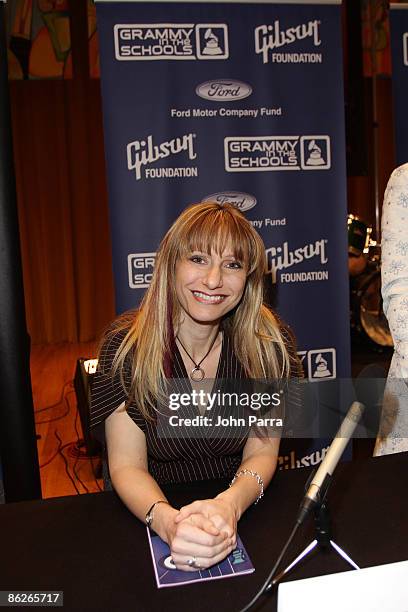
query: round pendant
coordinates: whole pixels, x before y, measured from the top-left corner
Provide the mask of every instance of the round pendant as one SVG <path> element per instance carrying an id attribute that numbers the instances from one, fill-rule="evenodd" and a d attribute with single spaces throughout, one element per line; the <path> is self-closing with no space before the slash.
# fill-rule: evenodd
<path id="1" fill-rule="evenodd" d="M 191 371 L 190 376 L 190 377 L 193 381 L 198 382 L 202 381 L 204 379 L 205 375 L 205 374 L 204 370 L 200 367 L 196 367 Z"/>

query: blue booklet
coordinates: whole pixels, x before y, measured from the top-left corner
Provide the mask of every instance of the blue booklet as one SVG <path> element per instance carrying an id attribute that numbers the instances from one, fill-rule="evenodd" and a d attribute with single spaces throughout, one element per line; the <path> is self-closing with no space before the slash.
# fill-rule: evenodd
<path id="1" fill-rule="evenodd" d="M 248 574 L 256 571 L 239 536 L 237 536 L 237 546 L 235 550 L 221 562 L 208 569 L 201 569 L 194 572 L 188 572 L 177 569 L 173 562 L 170 552 L 169 546 L 156 534 L 147 527 L 149 543 L 152 556 L 157 586 L 159 588 L 175 586 L 210 580 L 219 579 L 237 576 L 241 574 Z"/>

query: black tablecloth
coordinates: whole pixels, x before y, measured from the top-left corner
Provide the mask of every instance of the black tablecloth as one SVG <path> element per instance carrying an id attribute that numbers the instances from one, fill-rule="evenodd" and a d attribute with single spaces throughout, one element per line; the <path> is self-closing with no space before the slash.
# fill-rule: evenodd
<path id="1" fill-rule="evenodd" d="M 301 500 L 309 469 L 278 472 L 261 502 L 248 510 L 239 523 L 239 533 L 256 568 L 255 574 L 196 584 L 157 590 L 145 528 L 123 505 L 114 493 L 91 494 L 0 506 L 0 590 L 64 590 L 64 610 L 81 612 L 89 610 L 108 611 L 203 610 L 239 610 L 249 601 L 265 579 L 289 534 Z M 362 567 L 408 559 L 408 452 L 359 462 L 344 463 L 338 467 L 329 492 L 329 505 L 332 517 L 333 539 Z M 333 552 L 314 552 L 287 580 L 346 570 L 347 564 Z M 213 496 L 226 485 L 219 481 L 165 487 L 170 500 L 177 506 L 195 499 Z M 313 521 L 309 520 L 297 536 L 287 554 L 287 561 L 292 560 L 314 537 Z M 276 594 L 261 598 L 262 604 L 257 609 L 276 610 Z"/>

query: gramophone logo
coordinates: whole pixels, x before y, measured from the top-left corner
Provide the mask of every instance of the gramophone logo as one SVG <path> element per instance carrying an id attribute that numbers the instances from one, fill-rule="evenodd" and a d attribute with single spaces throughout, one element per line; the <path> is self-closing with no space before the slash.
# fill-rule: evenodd
<path id="1" fill-rule="evenodd" d="M 301 162 L 301 168 L 304 170 L 330 169 L 331 165 L 330 140 L 329 136 L 302 136 L 300 140 Z"/>
<path id="2" fill-rule="evenodd" d="M 337 374 L 336 361 L 336 348 L 320 348 L 306 351 L 298 351 L 298 355 L 300 359 L 306 377 L 309 381 L 313 381 L 325 379 L 335 379 Z"/>
<path id="3" fill-rule="evenodd" d="M 333 379 L 336 378 L 336 350 L 333 348 L 327 348 L 325 349 L 317 349 L 308 351 L 308 376 L 309 380 Z"/>
<path id="4" fill-rule="evenodd" d="M 226 24 L 198 24 L 196 28 L 197 54 L 197 59 L 226 59 L 229 57 L 228 38 L 228 29 Z"/>

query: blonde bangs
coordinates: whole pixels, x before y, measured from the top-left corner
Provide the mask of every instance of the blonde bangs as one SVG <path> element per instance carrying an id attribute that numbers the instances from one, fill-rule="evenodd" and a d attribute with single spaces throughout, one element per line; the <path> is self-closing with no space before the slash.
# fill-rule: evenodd
<path id="1" fill-rule="evenodd" d="M 176 258 L 182 258 L 195 251 L 211 254 L 212 249 L 221 257 L 227 248 L 231 249 L 232 255 L 248 269 L 247 273 L 251 274 L 254 270 L 265 267 L 265 251 L 261 240 L 250 224 L 236 208 L 228 204 L 221 205 L 211 202 L 196 206 L 196 214 L 187 216 L 185 223 L 182 223 L 177 232 L 177 242 L 178 246 Z"/>

